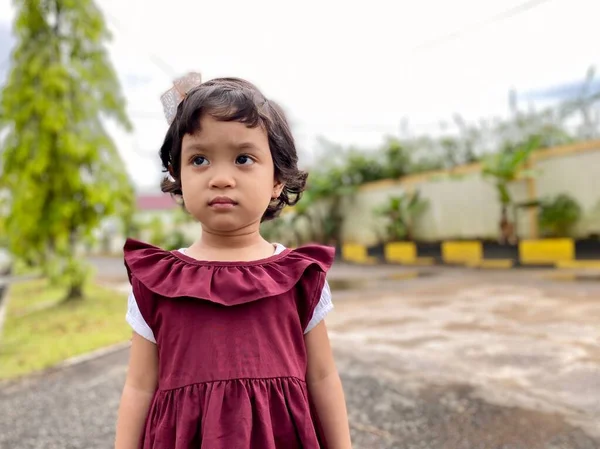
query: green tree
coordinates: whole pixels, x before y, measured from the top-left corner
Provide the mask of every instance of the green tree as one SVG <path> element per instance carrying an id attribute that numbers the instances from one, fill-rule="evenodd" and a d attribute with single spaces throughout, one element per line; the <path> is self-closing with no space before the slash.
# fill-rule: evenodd
<path id="1" fill-rule="evenodd" d="M 88 270 L 81 257 L 76 256 L 77 243 L 88 237 L 105 216 L 116 215 L 128 222 L 132 214 L 134 193 L 116 148 L 105 128 L 103 118 L 113 119 L 128 130 L 132 127 L 127 118 L 119 84 L 104 46 L 110 37 L 101 13 L 92 0 L 15 0 L 16 20 L 14 28 L 16 47 L 11 57 L 11 70 L 0 100 L 0 129 L 6 133 L 2 151 L 2 172 L 0 176 L 0 190 L 8 193 L 8 211 L 5 224 L 11 253 L 31 265 L 39 265 L 52 280 L 64 284 L 67 289 L 66 299 L 83 298 L 83 288 Z"/>
<path id="2" fill-rule="evenodd" d="M 400 140 L 393 138 L 389 138 L 383 148 L 384 158 L 384 178 L 397 179 L 409 173 L 411 169 L 412 161 L 411 155 L 409 150 Z"/>

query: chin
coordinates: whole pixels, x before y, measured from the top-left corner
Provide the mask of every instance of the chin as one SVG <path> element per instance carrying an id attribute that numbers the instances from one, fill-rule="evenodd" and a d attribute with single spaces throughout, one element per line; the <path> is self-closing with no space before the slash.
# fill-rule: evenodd
<path id="1" fill-rule="evenodd" d="M 202 221 L 202 224 L 206 227 L 214 231 L 227 233 L 234 232 L 238 230 L 243 229 L 249 225 L 246 223 L 241 223 L 233 217 L 222 216 L 224 217 L 211 217 L 210 219 Z"/>

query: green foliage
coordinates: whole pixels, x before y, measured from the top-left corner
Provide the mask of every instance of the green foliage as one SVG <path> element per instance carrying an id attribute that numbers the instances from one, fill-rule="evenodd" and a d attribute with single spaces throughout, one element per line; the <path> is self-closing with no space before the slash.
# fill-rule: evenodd
<path id="1" fill-rule="evenodd" d="M 177 229 L 176 229 L 166 236 L 164 245 L 164 249 L 171 251 L 171 250 L 175 250 L 187 247 L 189 244 L 183 232 Z"/>
<path id="2" fill-rule="evenodd" d="M 565 237 L 569 235 L 572 228 L 581 218 L 582 212 L 580 205 L 574 198 L 566 194 L 560 194 L 555 197 L 542 200 L 540 205 L 539 220 L 540 229 L 544 235 L 552 237 Z"/>
<path id="3" fill-rule="evenodd" d="M 388 139 L 383 148 L 383 153 L 384 157 L 383 164 L 383 179 L 397 179 L 410 173 L 412 161 L 410 150 L 397 139 Z"/>
<path id="4" fill-rule="evenodd" d="M 519 146 L 507 145 L 500 151 L 485 158 L 483 162 L 482 171 L 483 176 L 487 177 L 492 179 L 497 189 L 500 203 L 504 208 L 512 203 L 512 198 L 508 189 L 508 185 L 522 176 L 532 175 L 529 172 L 522 171 L 531 153 L 539 147 L 540 136 L 532 136 Z"/>
<path id="5" fill-rule="evenodd" d="M 49 3 L 39 0 L 15 1 L 17 12 L 14 30 L 17 42 L 11 61 L 11 72 L 1 94 L 0 105 L 0 130 L 7 132 L 2 149 L 2 173 L 0 177 L 0 191 L 8 192 L 6 227 L 11 253 L 31 265 L 41 265 L 54 282 L 63 284 L 69 288 L 68 296 L 72 299 L 80 295 L 87 269 L 75 253 L 76 243 L 88 238 L 104 217 L 115 215 L 128 222 L 133 214 L 134 193 L 120 157 L 103 124 L 102 118 L 111 118 L 130 130 L 118 81 L 103 44 L 110 38 L 101 14 L 92 0 L 55 0 Z"/>
<path id="6" fill-rule="evenodd" d="M 387 237 L 388 241 L 398 241 L 407 240 L 412 241 L 414 238 L 414 227 L 416 221 L 429 205 L 428 200 L 422 199 L 419 190 L 411 194 L 405 193 L 399 196 L 389 197 L 387 205 L 375 209 L 376 214 L 387 219 Z"/>
<path id="7" fill-rule="evenodd" d="M 396 179 L 409 173 L 411 161 L 410 150 L 402 145 L 398 139 L 389 139 L 378 151 L 362 152 L 351 148 L 346 150 L 321 138 L 321 145 L 326 152 L 318 163 L 318 169 L 312 171 L 308 180 L 308 187 L 301 200 L 294 208 L 295 213 L 292 223 L 297 235 L 296 239 L 299 243 L 305 240 L 318 241 L 329 244 L 341 243 L 341 231 L 344 218 L 343 210 L 352 201 L 360 185 L 367 183 L 387 179 Z M 301 235 L 297 228 L 301 225 L 308 231 L 308 236 Z"/>
<path id="8" fill-rule="evenodd" d="M 189 219 L 185 213 L 178 211 L 173 211 L 175 215 L 173 223 L 167 226 L 160 215 L 155 215 L 145 222 L 140 224 L 139 232 L 140 236 L 146 230 L 149 234 L 148 239 L 149 243 L 167 250 L 173 250 L 183 248 L 189 246 L 191 242 L 189 242 L 187 237 L 181 229 L 181 226 L 186 223 Z"/>
<path id="9" fill-rule="evenodd" d="M 134 239 L 139 239 L 143 238 L 141 236 L 142 230 L 144 226 L 143 222 L 138 218 L 133 216 L 129 220 L 123 223 L 123 234 L 127 237 Z"/>
<path id="10" fill-rule="evenodd" d="M 315 209 L 311 210 L 311 216 L 316 223 L 316 227 L 319 231 L 318 241 L 328 244 L 335 244 L 341 240 L 341 230 L 344 218 L 343 211 L 344 205 L 348 204 L 348 200 L 353 198 L 359 184 L 358 178 L 354 172 L 347 173 L 343 167 L 336 167 L 327 172 L 319 172 L 313 173 L 312 177 L 309 181 L 308 189 L 310 197 L 314 203 L 321 206 L 320 210 Z"/>
<path id="11" fill-rule="evenodd" d="M 179 207 L 170 212 L 175 215 L 173 221 L 176 226 L 186 225 L 186 224 L 195 222 L 195 218 L 189 213 L 187 211 L 184 207 Z"/>
<path id="12" fill-rule="evenodd" d="M 4 248 L 8 247 L 9 241 L 8 243 L 8 238 L 6 230 L 5 220 L 0 215 L 0 251 Z"/>
<path id="13" fill-rule="evenodd" d="M 297 238 L 289 222 L 288 217 L 284 215 L 284 216 L 261 223 L 261 235 L 267 240 L 272 243 L 279 243 L 285 246 L 289 247 L 293 245 L 298 245 L 302 243 L 301 241 L 297 241 Z"/>
<path id="14" fill-rule="evenodd" d="M 126 300 L 123 294 L 102 287 L 93 283 L 86 285 L 87 301 L 66 303 L 62 300 L 64 293 L 62 289 L 50 283 L 45 279 L 14 283 L 7 293 L 7 301 L 6 320 L 2 335 L 2 344 L 0 348 L 0 380 L 14 378 L 53 366 L 66 359 L 117 343 L 124 342 L 131 338 L 131 330 L 123 318 L 123 305 Z"/>
<path id="15" fill-rule="evenodd" d="M 287 236 L 291 233 L 294 235 L 295 244 L 300 245 L 304 243 L 321 241 L 320 234 L 320 221 L 314 209 L 316 207 L 315 192 L 309 188 L 303 194 L 300 201 L 294 206 L 294 210 L 288 228 L 289 230 Z M 272 230 L 280 241 L 286 240 L 281 237 L 282 227 L 277 227 Z M 274 222 L 283 222 L 280 220 L 274 220 Z"/>
<path id="16" fill-rule="evenodd" d="M 594 128 L 590 106 L 600 99 L 600 94 L 589 92 L 594 73 L 590 71 L 584 92 L 577 101 L 542 110 L 521 111 L 518 107 L 515 92 L 511 93 L 512 116 L 507 119 L 480 120 L 476 123 L 468 123 L 457 113 L 453 118 L 455 128 L 453 133 L 446 123 L 440 123 L 441 133 L 436 137 L 423 134 L 417 135 L 408 132 L 408 127 L 405 122 L 400 137 L 388 138 L 380 148 L 371 151 L 354 148 L 345 148 L 338 144 L 320 138 L 320 155 L 309 179 L 309 189 L 299 204 L 295 206 L 293 229 L 302 224 L 303 229 L 308 229 L 309 239 L 325 242 L 339 241 L 343 221 L 342 206 L 352 200 L 359 186 L 365 183 L 388 179 L 397 179 L 410 174 L 443 169 L 451 169 L 457 166 L 483 160 L 482 174 L 494 183 L 502 210 L 501 228 L 508 232 L 512 229 L 508 220 L 508 211 L 513 202 L 509 189 L 510 183 L 536 174 L 525 169 L 528 158 L 536 150 L 569 143 L 590 137 L 590 129 Z M 567 131 L 565 119 L 579 112 L 583 119 L 586 130 L 572 134 Z M 405 236 L 406 231 L 401 224 L 397 224 L 397 229 L 390 231 L 394 239 Z M 461 175 L 440 174 L 439 179 L 460 179 Z M 300 241 L 305 237 L 299 235 L 296 240 Z"/>
<path id="17" fill-rule="evenodd" d="M 150 234 L 149 239 L 149 243 L 160 247 L 165 246 L 167 237 L 167 235 L 163 221 L 160 216 L 153 216 L 146 225 L 145 227 L 149 230 Z"/>

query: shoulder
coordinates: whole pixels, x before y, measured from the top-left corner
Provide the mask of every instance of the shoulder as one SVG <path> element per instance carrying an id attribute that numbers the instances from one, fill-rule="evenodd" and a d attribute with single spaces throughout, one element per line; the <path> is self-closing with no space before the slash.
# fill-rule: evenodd
<path id="1" fill-rule="evenodd" d="M 323 269 L 327 271 L 330 269 L 334 262 L 335 258 L 335 248 L 329 246 L 313 244 L 305 245 L 291 250 L 294 255 L 309 262 L 318 264 Z"/>
<path id="2" fill-rule="evenodd" d="M 287 269 L 290 273 L 299 272 L 306 274 L 318 272 L 326 274 L 330 270 L 334 263 L 335 259 L 335 248 L 323 245 L 313 244 L 300 246 L 296 248 L 284 249 L 287 253 L 286 257 L 281 260 L 282 267 Z M 298 276 L 298 280 L 301 280 L 302 276 Z"/>
<path id="3" fill-rule="evenodd" d="M 135 332 L 147 340 L 153 343 L 156 343 L 154 333 L 143 314 L 133 291 L 129 293 L 128 302 L 128 306 L 126 316 L 126 320 Z"/>
<path id="4" fill-rule="evenodd" d="M 288 267 L 290 272 L 299 271 L 303 274 L 296 279 L 301 282 L 304 278 L 312 278 L 308 281 L 312 281 L 315 276 L 309 276 L 312 274 L 318 277 L 322 277 L 324 282 L 325 277 L 333 265 L 335 260 L 335 248 L 329 246 L 314 244 L 304 245 L 296 248 L 286 249 L 283 245 L 277 244 L 278 251 L 282 252 L 286 251 L 288 253 L 282 262 L 283 267 Z"/>
<path id="5" fill-rule="evenodd" d="M 295 299 L 297 309 L 305 334 L 313 328 L 333 309 L 332 297 L 330 287 L 327 281 L 327 274 L 335 261 L 335 248 L 322 245 L 311 244 L 289 250 L 288 261 L 291 273 L 298 267 L 302 267 L 302 274 L 296 279 L 296 292 Z"/>
<path id="6" fill-rule="evenodd" d="M 312 316 L 311 314 L 310 320 L 306 326 L 304 333 L 306 334 L 319 324 L 334 308 L 331 291 L 329 284 L 326 280 L 320 294 L 319 300 L 312 311 Z"/>

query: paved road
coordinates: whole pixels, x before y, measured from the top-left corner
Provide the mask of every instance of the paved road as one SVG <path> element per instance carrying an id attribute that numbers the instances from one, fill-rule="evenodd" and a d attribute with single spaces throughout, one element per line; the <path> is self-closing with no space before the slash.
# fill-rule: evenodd
<path id="1" fill-rule="evenodd" d="M 385 431 L 390 442 L 386 447 L 379 442 L 362 447 L 525 448 L 600 448 L 600 442 L 600 305 L 600 282 L 563 282 L 550 279 L 555 273 L 539 271 L 504 272 L 491 273 L 463 270 L 435 270 L 432 275 L 402 283 L 381 278 L 363 286 L 363 292 L 351 291 L 337 295 L 337 313 L 331 316 L 329 323 L 337 349 L 352 348 L 353 358 L 340 357 L 349 395 L 358 406 L 350 411 L 356 423 L 368 423 Z M 356 377 L 366 384 L 374 377 L 378 378 L 379 390 L 371 385 L 362 395 Z M 377 414 L 375 408 L 386 410 Z"/>
<path id="2" fill-rule="evenodd" d="M 600 447 L 600 351 L 597 346 L 600 336 L 600 283 L 572 283 L 549 281 L 538 272 L 496 274 L 458 270 L 435 270 L 433 275 L 410 280 L 411 270 L 341 267 L 331 276 L 336 286 L 336 311 L 328 320 L 348 399 L 355 449 L 423 448 L 462 449 L 596 449 Z M 127 362 L 127 350 L 79 366 L 0 387 L 0 449 L 98 449 L 111 447 L 116 411 Z"/>

